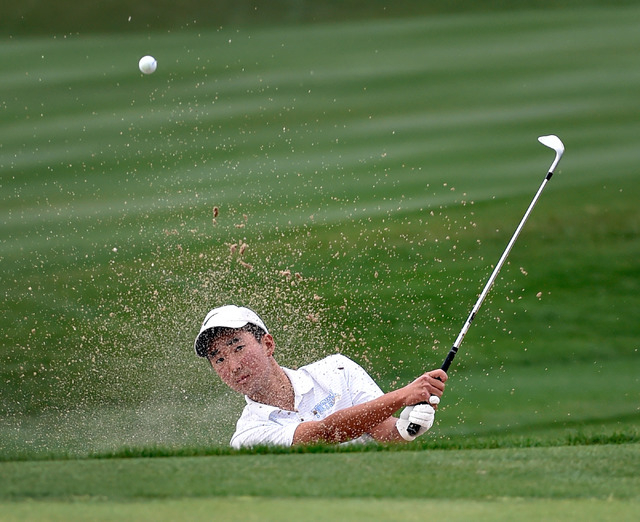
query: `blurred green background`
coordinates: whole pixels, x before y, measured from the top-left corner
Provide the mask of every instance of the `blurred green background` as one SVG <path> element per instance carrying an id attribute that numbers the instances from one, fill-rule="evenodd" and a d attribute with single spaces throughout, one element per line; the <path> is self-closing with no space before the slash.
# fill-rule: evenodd
<path id="1" fill-rule="evenodd" d="M 462 13 L 486 13 L 543 10 L 551 12 L 568 8 L 635 6 L 635 0 L 528 0 L 483 0 L 475 2 L 468 0 L 433 1 L 399 0 L 392 2 L 384 0 L 328 0 L 320 2 L 309 0 L 271 0 L 267 2 L 255 0 L 184 0 L 178 3 L 167 0 L 157 0 L 150 2 L 132 2 L 124 0 L 99 0 L 89 3 L 72 0 L 61 0 L 55 3 L 38 0 L 27 0 L 4 6 L 0 26 L 3 32 L 22 35 L 85 34 L 94 32 L 117 33 L 132 33 L 148 31 L 171 31 L 187 29 L 253 26 L 271 26 L 341 22 L 346 21 L 365 21 Z"/>
<path id="2" fill-rule="evenodd" d="M 563 138 L 567 152 L 455 359 L 434 438 L 532 436 L 555 440 L 575 433 L 606 434 L 638 429 L 640 389 L 638 385 L 640 214 L 637 207 L 640 63 L 640 11 L 635 2 L 246 2 L 198 2 L 139 4 L 65 2 L 9 5 L 0 20 L 0 121 L 2 337 L 1 453 L 5 457 L 62 452 L 80 455 L 132 446 L 225 446 L 243 401 L 224 389 L 191 347 L 207 309 L 232 300 L 256 308 L 276 336 L 281 364 L 299 366 L 338 349 L 363 364 L 386 390 L 405 383 L 424 370 L 439 366 L 554 157 L 536 138 L 553 132 Z M 156 74 L 143 77 L 136 64 L 143 54 L 154 54 L 159 64 Z"/>

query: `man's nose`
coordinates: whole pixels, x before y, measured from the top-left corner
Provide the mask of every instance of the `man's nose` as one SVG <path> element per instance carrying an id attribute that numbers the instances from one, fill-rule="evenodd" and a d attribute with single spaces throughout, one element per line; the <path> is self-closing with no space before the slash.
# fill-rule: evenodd
<path id="1" fill-rule="evenodd" d="M 230 357 L 229 364 L 230 370 L 235 373 L 236 372 L 241 369 L 242 365 L 242 362 L 241 357 L 234 355 Z"/>

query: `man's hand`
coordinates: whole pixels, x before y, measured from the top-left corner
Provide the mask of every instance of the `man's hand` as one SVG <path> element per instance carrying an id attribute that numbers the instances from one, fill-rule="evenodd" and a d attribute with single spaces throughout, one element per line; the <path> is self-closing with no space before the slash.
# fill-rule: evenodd
<path id="1" fill-rule="evenodd" d="M 396 428 L 404 440 L 408 441 L 412 441 L 417 437 L 427 432 L 433 426 L 435 415 L 435 410 L 430 404 L 418 404 L 413 406 L 408 406 L 404 408 L 399 418 L 396 422 Z M 410 424 L 416 424 L 421 427 L 415 435 L 410 435 L 407 431 L 407 429 Z"/>
<path id="2" fill-rule="evenodd" d="M 445 388 L 445 383 L 447 379 L 447 375 L 443 370 L 438 369 L 423 374 L 401 389 L 405 396 L 404 406 L 408 406 L 428 402 L 431 397 L 434 396 L 441 398 Z"/>

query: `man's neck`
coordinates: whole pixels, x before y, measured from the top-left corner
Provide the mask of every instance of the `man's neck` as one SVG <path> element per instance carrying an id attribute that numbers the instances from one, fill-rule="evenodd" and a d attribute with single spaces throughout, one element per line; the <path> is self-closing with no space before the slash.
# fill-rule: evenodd
<path id="1" fill-rule="evenodd" d="M 268 386 L 263 393 L 258 393 L 249 398 L 255 401 L 289 411 L 294 411 L 295 407 L 295 393 L 292 384 L 284 370 L 278 365 Z"/>

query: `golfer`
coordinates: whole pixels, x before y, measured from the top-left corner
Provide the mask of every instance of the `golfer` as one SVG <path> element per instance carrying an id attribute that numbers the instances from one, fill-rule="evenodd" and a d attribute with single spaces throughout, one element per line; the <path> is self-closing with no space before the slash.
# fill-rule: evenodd
<path id="1" fill-rule="evenodd" d="M 343 355 L 335 354 L 296 370 L 281 367 L 274 358 L 275 342 L 260 317 L 250 309 L 233 305 L 227 305 L 211 310 L 206 316 L 195 342 L 195 350 L 198 356 L 207 358 L 214 370 L 229 387 L 245 396 L 247 404 L 237 423 L 230 445 L 235 448 L 263 445 L 287 446 L 312 443 L 340 443 L 357 440 L 364 441 L 374 439 L 381 442 L 410 441 L 425 433 L 433 425 L 435 410 L 427 402 L 431 396 L 442 397 L 448 375 L 440 369 L 425 373 L 408 385 L 385 394 L 360 366 Z M 413 436 L 406 429 L 411 423 L 421 427 Z M 392 415 L 404 407 L 398 419 Z"/>

